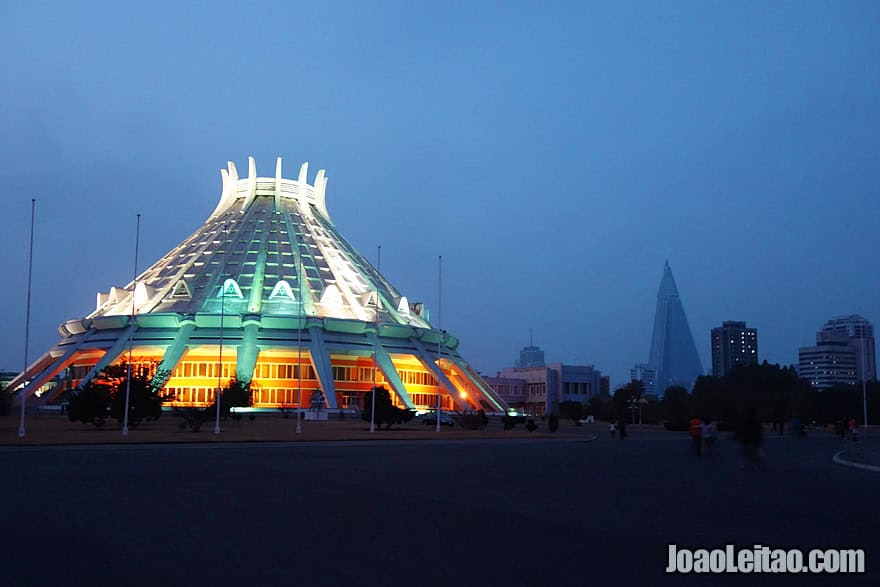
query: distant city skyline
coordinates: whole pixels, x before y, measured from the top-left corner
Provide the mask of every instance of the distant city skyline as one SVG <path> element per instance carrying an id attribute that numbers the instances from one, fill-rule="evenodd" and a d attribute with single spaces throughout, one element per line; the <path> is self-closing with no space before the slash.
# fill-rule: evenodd
<path id="1" fill-rule="evenodd" d="M 461 343 L 461 354 L 483 374 L 510 367 L 531 328 L 549 363 L 595 366 L 617 386 L 627 382 L 632 365 L 646 361 L 664 259 L 672 264 L 702 365 L 709 371 L 711 327 L 734 318 L 760 330 L 761 360 L 790 365 L 828 317 L 857 314 L 876 324 L 880 318 L 876 220 L 880 215 L 880 66 L 879 4 L 871 2 L 776 4 L 757 3 L 561 3 L 541 7 L 526 2 L 437 4 L 325 2 L 304 8 L 281 2 L 257 2 L 244 10 L 239 3 L 73 3 L 4 4 L 1 144 L 4 230 L 0 232 L 0 272 L 7 278 L 0 296 L 6 327 L 0 346 L 0 370 L 22 370 L 30 199 L 37 198 L 29 359 L 58 341 L 57 325 L 93 310 L 96 293 L 131 280 L 136 214 L 141 214 L 140 262 L 154 261 L 197 229 L 222 190 L 217 171 L 230 160 L 243 170 L 252 154 L 265 176 L 277 156 L 328 170 L 328 211 L 354 248 L 374 262 L 381 244 L 381 272 L 412 302 L 422 302 Z M 259 30 L 259 38 L 227 32 L 232 13 L 238 30 Z M 437 256 L 443 256 L 442 309 L 439 305 Z"/>

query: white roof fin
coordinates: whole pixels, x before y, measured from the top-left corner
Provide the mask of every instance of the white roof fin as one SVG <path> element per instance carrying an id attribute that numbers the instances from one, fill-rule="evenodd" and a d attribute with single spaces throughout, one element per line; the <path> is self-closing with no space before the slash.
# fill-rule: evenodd
<path id="1" fill-rule="evenodd" d="M 247 194 L 241 209 L 242 214 L 246 211 L 256 197 L 256 181 L 257 179 L 255 158 L 249 155 L 248 160 Z"/>
<path id="2" fill-rule="evenodd" d="M 275 182 L 274 205 L 274 210 L 277 214 L 281 212 L 281 193 L 282 171 L 282 157 L 278 156 L 276 161 Z"/>

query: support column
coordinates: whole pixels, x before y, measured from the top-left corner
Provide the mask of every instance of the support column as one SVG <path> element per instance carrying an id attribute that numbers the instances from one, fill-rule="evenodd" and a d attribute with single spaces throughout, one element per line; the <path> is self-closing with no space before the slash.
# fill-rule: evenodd
<path id="1" fill-rule="evenodd" d="M 73 392 L 76 396 L 83 387 L 101 371 L 112 363 L 128 346 L 130 337 L 133 337 L 137 329 L 136 323 L 131 322 L 117 339 L 115 343 L 110 347 L 80 382 L 77 387 Z"/>
<path id="2" fill-rule="evenodd" d="M 241 343 L 237 348 L 236 365 L 236 377 L 237 381 L 243 384 L 249 384 L 252 379 L 255 366 L 259 353 L 259 349 L 257 345 L 258 333 L 260 326 L 260 322 L 258 318 L 246 317 L 243 321 L 244 328 Z"/>
<path id="3" fill-rule="evenodd" d="M 310 336 L 309 349 L 312 363 L 318 378 L 327 403 L 328 408 L 336 409 L 337 407 L 335 387 L 332 370 L 332 366 L 329 354 L 324 343 L 322 330 L 320 326 L 310 326 L 308 329 Z"/>
<path id="4" fill-rule="evenodd" d="M 158 389 L 164 386 L 179 361 L 185 352 L 191 335 L 196 326 L 194 322 L 187 322 L 181 326 L 171 344 L 167 347 L 162 359 L 159 364 L 150 383 L 151 387 Z"/>
<path id="5" fill-rule="evenodd" d="M 37 375 L 32 377 L 30 382 L 20 391 L 16 395 L 28 397 L 34 393 L 37 389 L 56 375 L 71 362 L 78 347 L 77 346 L 67 351 L 48 365 L 40 370 Z M 19 383 L 19 378 L 22 382 L 27 380 L 29 374 L 34 371 L 34 368 L 46 364 L 47 360 L 51 360 L 49 353 L 46 353 L 25 372 L 10 383 L 8 387 L 12 391 Z"/>
<path id="6" fill-rule="evenodd" d="M 500 412 L 507 412 L 508 407 L 503 401 L 496 397 L 494 391 L 479 378 L 462 359 L 458 358 L 451 360 L 459 369 L 471 382 L 480 392 L 482 396 Z"/>
<path id="7" fill-rule="evenodd" d="M 438 382 L 438 391 L 441 386 L 445 388 L 447 393 L 453 400 L 454 405 L 457 410 L 464 410 L 469 408 L 470 406 L 467 402 L 463 402 L 458 395 L 458 391 L 454 384 L 449 380 L 435 361 L 439 356 L 435 353 L 429 353 L 419 339 L 411 338 L 410 340 L 415 346 L 417 350 L 417 356 L 424 366 L 430 370 Z"/>
<path id="8" fill-rule="evenodd" d="M 378 341 L 375 334 L 368 334 L 368 338 L 375 349 L 376 359 L 376 363 L 383 373 L 386 379 L 400 399 L 408 409 L 414 409 L 415 407 L 402 381 L 399 376 L 391 358 Z"/>

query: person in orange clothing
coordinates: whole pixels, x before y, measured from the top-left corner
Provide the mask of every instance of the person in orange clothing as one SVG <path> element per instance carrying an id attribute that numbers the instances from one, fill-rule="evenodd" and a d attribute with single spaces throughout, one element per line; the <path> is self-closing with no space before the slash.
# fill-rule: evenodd
<path id="1" fill-rule="evenodd" d="M 689 431 L 692 441 L 692 445 L 697 456 L 701 456 L 702 446 L 702 429 L 703 421 L 698 417 L 694 417 L 689 422 Z"/>

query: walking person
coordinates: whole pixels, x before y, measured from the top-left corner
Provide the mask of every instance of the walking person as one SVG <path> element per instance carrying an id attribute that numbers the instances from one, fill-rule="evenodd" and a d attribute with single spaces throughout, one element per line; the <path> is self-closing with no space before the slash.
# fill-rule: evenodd
<path id="1" fill-rule="evenodd" d="M 614 422 L 612 422 L 609 427 L 609 433 L 611 438 L 614 439 L 616 434 L 616 426 Z"/>
<path id="2" fill-rule="evenodd" d="M 619 419 L 619 424 L 618 426 L 621 440 L 624 440 L 627 434 L 626 429 L 626 422 L 624 418 Z"/>
<path id="3" fill-rule="evenodd" d="M 746 418 L 742 421 L 736 434 L 737 438 L 742 444 L 743 455 L 742 456 L 741 468 L 752 467 L 757 467 L 761 461 L 762 426 L 755 407 L 751 407 Z"/>
<path id="4" fill-rule="evenodd" d="M 701 431 L 703 450 L 707 456 L 712 456 L 717 436 L 715 423 L 707 418 L 702 426 Z"/>
<path id="5" fill-rule="evenodd" d="M 856 432 L 857 426 L 856 421 L 854 417 L 850 416 L 847 423 L 848 438 L 853 445 L 858 439 L 857 430 Z"/>
<path id="6" fill-rule="evenodd" d="M 692 443 L 692 447 L 696 455 L 700 458 L 702 450 L 702 429 L 703 421 L 698 417 L 694 417 L 689 422 L 689 428 L 688 428 Z"/>

